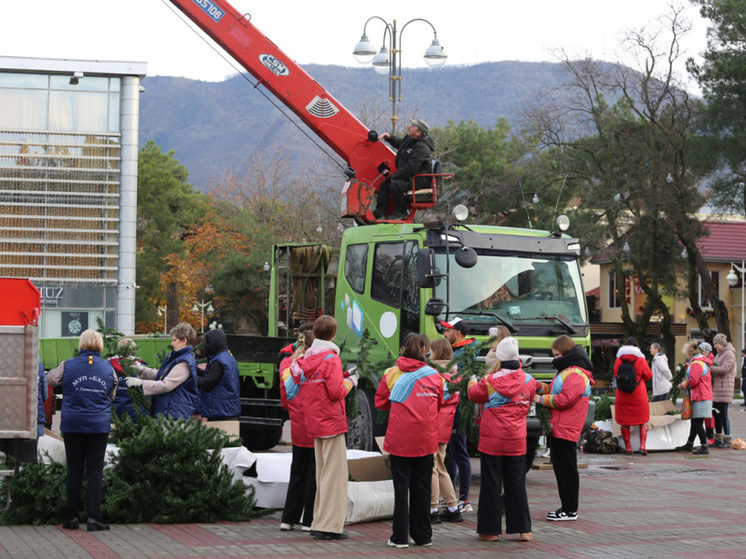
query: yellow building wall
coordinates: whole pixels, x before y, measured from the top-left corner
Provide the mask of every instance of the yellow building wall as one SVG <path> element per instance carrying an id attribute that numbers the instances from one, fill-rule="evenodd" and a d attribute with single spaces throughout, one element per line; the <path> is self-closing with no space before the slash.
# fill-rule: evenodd
<path id="1" fill-rule="evenodd" d="M 708 269 L 712 272 L 719 271 L 719 289 L 720 297 L 728 309 L 730 325 L 731 341 L 739 355 L 744 343 L 739 341 L 742 330 L 741 324 L 742 310 L 741 302 L 743 289 L 739 286 L 732 288 L 727 284 L 726 277 L 731 268 L 729 263 L 708 263 Z M 696 320 L 687 314 L 689 303 L 686 293 L 686 287 L 683 277 L 679 285 L 680 297 L 671 299 L 672 305 L 671 311 L 673 323 L 686 323 L 686 336 L 676 336 L 676 346 L 672 352 L 666 347 L 666 352 L 671 366 L 683 362 L 684 358 L 681 352 L 684 344 L 691 338 L 691 329 L 699 329 Z M 612 269 L 611 264 L 601 264 L 600 269 L 600 296 L 601 322 L 622 322 L 621 308 L 609 308 L 609 292 L 610 286 L 609 273 Z M 644 300 L 644 296 L 637 295 L 633 287 L 630 291 L 630 300 L 629 305 L 631 314 Z M 625 285 L 623 277 L 618 286 L 621 297 L 625 298 Z M 716 325 L 714 317 L 708 320 L 711 327 L 715 329 Z"/>

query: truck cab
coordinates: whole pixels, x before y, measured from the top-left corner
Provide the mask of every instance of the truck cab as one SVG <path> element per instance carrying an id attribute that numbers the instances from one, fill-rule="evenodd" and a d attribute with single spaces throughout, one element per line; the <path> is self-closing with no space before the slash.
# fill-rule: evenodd
<path id="1" fill-rule="evenodd" d="M 481 343 L 489 339 L 489 327 L 505 325 L 519 341 L 522 364 L 537 379 L 547 381 L 553 377 L 551 343 L 558 335 L 568 334 L 588 352 L 590 348 L 590 331 L 579 263 L 579 241 L 557 232 L 477 225 L 449 224 L 380 223 L 346 229 L 338 252 L 320 244 L 275 246 L 271 294 L 277 302 L 276 309 L 270 309 L 271 335 L 287 335 L 302 322 L 324 314 L 334 314 L 339 326 L 335 341 L 342 349 L 343 362 L 348 366 L 355 365 L 365 331 L 370 340 L 369 358 L 371 362 L 394 361 L 405 336 L 411 332 L 424 333 L 432 339 L 443 336 L 440 323 L 456 316 L 468 322 L 471 336 Z M 358 391 L 358 416 L 350 422 L 348 446 L 373 450 L 375 436 L 385 433 L 385 426 L 377 423 L 371 389 Z M 535 446 L 541 431 L 538 419 L 529 420 L 529 436 Z M 483 360 L 488 348 L 484 347 L 478 359 Z"/>

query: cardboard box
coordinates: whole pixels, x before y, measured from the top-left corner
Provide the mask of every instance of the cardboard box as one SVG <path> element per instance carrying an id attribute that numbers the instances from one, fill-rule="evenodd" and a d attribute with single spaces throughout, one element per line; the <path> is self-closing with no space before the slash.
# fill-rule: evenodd
<path id="1" fill-rule="evenodd" d="M 206 426 L 217 429 L 221 430 L 228 435 L 231 441 L 234 441 L 240 438 L 240 422 L 237 420 L 231 420 L 229 421 L 207 421 Z"/>
<path id="2" fill-rule="evenodd" d="M 377 453 L 358 451 L 348 451 L 348 470 L 352 481 L 348 482 L 348 493 L 346 517 L 346 524 L 351 524 L 392 518 L 394 511 L 394 492 L 390 466 L 390 455 L 382 449 L 382 453 Z M 376 443 L 381 450 L 384 446 L 384 437 L 376 437 Z"/>
<path id="3" fill-rule="evenodd" d="M 347 450 L 349 478 L 354 481 L 348 481 L 347 523 L 369 521 L 381 518 L 389 518 L 393 516 L 393 487 L 388 454 L 355 450 Z M 280 509 L 284 508 L 292 460 L 292 452 L 268 452 L 250 454 L 256 459 L 256 476 L 242 476 L 243 482 L 247 485 L 254 487 L 258 507 Z M 249 463 L 242 471 L 251 466 Z"/>
<path id="4" fill-rule="evenodd" d="M 657 402 L 649 402 L 650 414 L 648 434 L 646 444 L 646 450 L 671 450 L 686 443 L 690 429 L 690 420 L 682 420 L 679 413 L 672 415 L 667 415 L 667 413 L 676 409 L 671 399 Z M 612 404 L 611 409 L 613 424 L 612 434 L 618 439 L 620 448 L 626 450 L 621 434 L 620 426 L 615 420 L 614 406 Z M 634 425 L 631 429 L 631 444 L 633 452 L 639 450 L 639 427 Z"/>
<path id="5" fill-rule="evenodd" d="M 385 480 L 391 478 L 390 459 L 388 453 L 383 453 L 369 452 L 357 450 L 348 450 L 348 472 L 350 480 L 354 482 L 368 482 Z"/>

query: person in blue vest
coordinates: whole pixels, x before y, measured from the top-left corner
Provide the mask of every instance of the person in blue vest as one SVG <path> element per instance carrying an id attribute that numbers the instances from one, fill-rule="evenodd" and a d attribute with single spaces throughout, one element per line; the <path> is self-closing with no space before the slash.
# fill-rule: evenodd
<path id="1" fill-rule="evenodd" d="M 87 531 L 109 530 L 109 526 L 101 522 L 101 504 L 103 488 L 103 470 L 106 447 L 111 426 L 111 404 L 116 392 L 117 378 L 112 366 L 100 356 L 103 349 L 103 339 L 97 331 L 87 330 L 81 334 L 79 341 L 79 355 L 62 363 L 47 375 L 47 382 L 53 386 L 61 386 L 63 395 L 60 427 L 63 434 L 67 465 L 66 491 L 67 499 L 65 518 L 62 527 L 66 529 L 77 530 L 81 492 L 84 472 L 87 480 L 86 494 L 87 498 Z"/>
<path id="2" fill-rule="evenodd" d="M 205 354 L 208 359 L 205 370 L 201 377 L 198 369 L 197 385 L 201 394 L 201 416 L 209 421 L 239 420 L 241 409 L 239 376 L 237 363 L 228 348 L 226 336 L 223 330 L 219 329 L 207 331 L 204 335 Z"/>
<path id="3" fill-rule="evenodd" d="M 45 436 L 45 426 L 46 416 L 44 407 L 44 403 L 48 395 L 48 387 L 44 368 L 42 358 L 39 358 L 38 377 L 38 390 L 37 423 L 37 437 Z"/>
<path id="4" fill-rule="evenodd" d="M 166 358 L 158 371 L 136 363 L 131 366 L 140 372 L 137 377 L 131 376 L 124 378 L 128 388 L 141 386 L 145 396 L 152 396 L 151 415 L 156 416 L 161 415 L 175 419 L 189 420 L 199 410 L 200 398 L 197 383 L 196 363 L 193 352 L 193 345 L 196 338 L 196 333 L 190 324 L 183 322 L 176 325 L 170 332 L 173 350 Z"/>
<path id="5" fill-rule="evenodd" d="M 123 338 L 118 342 L 117 346 L 120 354 L 109 358 L 108 360 L 117 375 L 119 383 L 114 401 L 114 412 L 120 420 L 129 417 L 133 422 L 137 423 L 139 419 L 138 413 L 143 416 L 148 414 L 147 410 L 135 405 L 130 396 L 126 383 L 127 368 L 126 363 L 131 368 L 134 363 L 141 363 L 141 361 L 135 357 L 137 346 L 133 339 Z"/>

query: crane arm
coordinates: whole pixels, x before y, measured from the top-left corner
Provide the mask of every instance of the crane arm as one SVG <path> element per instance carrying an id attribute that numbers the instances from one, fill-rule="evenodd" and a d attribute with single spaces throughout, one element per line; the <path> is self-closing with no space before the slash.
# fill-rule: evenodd
<path id="1" fill-rule="evenodd" d="M 395 170 L 395 155 L 392 149 L 378 140 L 377 134 L 366 127 L 327 91 L 251 23 L 249 17 L 241 14 L 225 0 L 169 0 L 255 78 L 262 85 L 291 110 L 348 164 L 349 170 L 345 173 L 349 179 L 342 192 L 342 217 L 354 217 L 363 222 L 376 221 L 369 209 L 370 202 L 385 176 Z"/>

